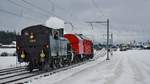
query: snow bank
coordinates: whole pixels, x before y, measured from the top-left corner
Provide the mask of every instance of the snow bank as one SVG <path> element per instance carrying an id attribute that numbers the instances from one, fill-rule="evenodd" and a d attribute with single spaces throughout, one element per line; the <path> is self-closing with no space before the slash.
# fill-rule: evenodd
<path id="1" fill-rule="evenodd" d="M 101 60 L 105 58 L 100 56 L 102 55 L 97 54 L 101 57 L 97 57 L 95 58 L 96 60 L 71 69 L 54 74 L 48 77 L 45 77 L 38 80 L 32 80 L 34 81 L 29 83 L 36 84 L 75 84 L 149 84 L 150 82 L 150 61 L 149 63 L 150 55 L 150 51 L 148 50 L 128 50 L 130 51 L 125 51 L 123 52 L 117 51 L 112 54 L 114 55 L 109 57 L 112 58 L 108 61 Z M 101 52 L 102 54 L 102 51 Z"/>

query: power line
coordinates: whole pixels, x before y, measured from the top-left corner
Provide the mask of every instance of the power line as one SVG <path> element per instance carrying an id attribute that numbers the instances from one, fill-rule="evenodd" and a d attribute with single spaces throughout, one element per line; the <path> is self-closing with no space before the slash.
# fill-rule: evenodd
<path id="1" fill-rule="evenodd" d="M 11 0 L 6 0 L 9 2 L 19 7 L 20 7 L 31 10 L 30 8 L 26 7 L 15 2 Z M 39 14 L 39 13 L 44 16 L 47 17 L 48 17 L 48 16 L 44 14 L 44 15 L 40 12 L 36 13 Z M 34 10 L 33 9 L 33 11 L 34 11 Z M 37 11 L 36 10 L 36 12 L 37 12 Z"/>
<path id="2" fill-rule="evenodd" d="M 56 8 L 57 7 L 58 8 L 67 12 L 66 14 L 67 14 L 71 17 L 72 17 L 72 13 L 69 14 L 68 12 L 69 11 L 59 5 L 55 3 L 51 0 L 46 0 L 49 1 L 53 6 L 52 7 L 52 11 L 55 12 Z M 56 7 L 55 7 L 55 6 L 56 6 Z"/>
<path id="3" fill-rule="evenodd" d="M 23 2 L 33 7 L 46 13 L 49 15 L 49 13 L 53 15 L 52 13 L 39 7 L 33 4 L 32 4 L 26 0 L 27 1 L 23 0 L 22 0 Z"/>
<path id="4" fill-rule="evenodd" d="M 26 1 L 28 0 L 24 1 L 26 0 L 22 0 L 23 2 L 33 7 L 46 13 L 49 15 L 49 13 L 52 14 L 52 15 L 65 20 L 65 19 L 61 17 L 56 15 L 57 14 L 53 14 L 49 11 L 43 9 L 29 2 Z"/>
<path id="5" fill-rule="evenodd" d="M 55 14 L 53 14 L 50 11 L 45 10 L 35 5 L 34 5 L 31 3 L 24 0 L 22 0 L 23 2 L 31 6 L 31 7 L 33 7 L 39 10 L 42 11 L 42 13 L 39 12 L 41 15 L 43 12 L 46 13 L 44 14 L 45 17 L 49 17 L 49 13 L 51 13 L 53 15 L 57 17 L 62 18 L 62 17 L 59 16 L 56 16 Z M 28 8 L 19 4 L 15 3 L 14 1 L 11 0 L 8 0 L 11 3 L 20 7 L 22 7 L 26 9 L 30 9 L 31 10 L 30 8 Z M 45 15 L 45 14 L 47 14 Z M 63 18 L 64 19 L 64 18 Z"/>
<path id="6" fill-rule="evenodd" d="M 66 9 L 55 3 L 51 0 L 46 0 L 49 1 L 52 5 L 56 6 L 61 9 L 67 12 L 68 12 Z"/>
<path id="7" fill-rule="evenodd" d="M 8 11 L 3 9 L 0 9 L 0 12 L 2 12 L 12 15 L 19 17 L 23 17 L 21 15 L 11 12 Z"/>
<path id="8" fill-rule="evenodd" d="M 22 15 L 15 13 L 2 9 L 0 9 L 0 12 L 6 13 L 12 15 L 16 16 L 17 17 L 22 17 L 30 19 L 33 21 L 36 21 L 37 23 L 37 18 L 36 20 L 32 18 L 26 17 Z M 38 22 L 39 22 L 39 21 L 38 20 Z"/>
<path id="9" fill-rule="evenodd" d="M 30 6 L 39 10 L 43 12 L 42 13 L 38 12 L 41 14 L 44 12 L 45 13 L 44 16 L 47 17 L 49 16 L 49 12 L 50 14 L 51 12 L 43 9 L 38 6 L 35 5 L 27 1 L 23 0 L 22 0 L 24 3 L 30 5 Z M 19 14 L 15 13 L 2 9 L 0 11 L 3 12 L 13 15 L 17 16 L 18 17 L 22 17 L 26 18 L 31 19 L 33 20 L 32 18 L 24 16 L 22 15 L 24 14 Z M 25 8 L 26 9 L 30 9 L 31 11 L 31 9 L 25 6 L 19 4 L 11 0 L 6 0 L 9 2 L 19 7 Z M 47 1 L 49 1 L 53 4 L 55 5 L 54 2 L 53 2 L 49 0 Z M 63 17 L 57 16 L 54 14 L 51 15 L 55 15 L 57 17 L 61 18 Z M 63 8 L 59 6 L 59 8 L 62 8 L 63 10 Z M 55 10 L 55 8 L 52 9 Z M 63 19 L 65 20 L 64 17 Z M 34 22 L 35 20 L 34 18 L 34 20 Z M 46 14 L 46 15 L 45 16 L 45 14 Z"/>
<path id="10" fill-rule="evenodd" d="M 54 11 L 55 13 L 55 4 L 50 0 L 46 0 L 51 3 L 49 4 L 52 4 L 52 11 L 55 15 Z"/>
<path id="11" fill-rule="evenodd" d="M 91 0 L 93 5 L 102 16 L 106 18 L 106 16 L 104 15 L 102 10 L 98 7 L 96 2 L 93 0 Z"/>

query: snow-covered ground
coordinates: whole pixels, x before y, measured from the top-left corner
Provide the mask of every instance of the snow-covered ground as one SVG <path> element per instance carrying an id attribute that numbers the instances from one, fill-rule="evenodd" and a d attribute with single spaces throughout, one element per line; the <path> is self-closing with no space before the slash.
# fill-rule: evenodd
<path id="1" fill-rule="evenodd" d="M 122 52 L 118 51 L 114 52 L 113 56 L 111 56 L 111 60 L 107 61 L 103 60 L 107 57 L 102 57 L 98 54 L 94 61 L 89 62 L 80 66 L 54 74 L 50 76 L 41 78 L 42 79 L 34 80 L 33 80 L 29 83 L 36 84 L 149 84 L 150 82 L 150 61 L 149 63 L 150 57 L 150 51 L 148 50 L 130 50 L 128 51 L 124 51 Z M 99 55 L 100 57 L 97 56 Z"/>
<path id="2" fill-rule="evenodd" d="M 122 51 L 124 52 L 117 51 L 113 53 L 113 56 L 109 57 L 112 59 L 108 61 L 104 60 L 106 59 L 106 54 L 104 57 L 103 55 L 105 52 L 105 50 L 100 50 L 102 51 L 96 51 L 95 56 L 93 61 L 87 62 L 87 63 L 74 68 L 56 73 L 47 77 L 43 77 L 39 79 L 33 79 L 29 82 L 27 83 L 32 84 L 149 84 L 150 82 L 150 61 L 149 63 L 150 57 L 150 50 L 136 50 Z M 16 62 L 16 57 L 12 56 L 7 56 L 9 57 L 0 57 L 0 69 L 5 68 L 17 66 L 20 64 Z"/>
<path id="3" fill-rule="evenodd" d="M 0 55 L 5 52 L 6 53 L 9 55 L 12 55 L 16 52 L 16 48 L 0 48 Z"/>
<path id="4" fill-rule="evenodd" d="M 16 56 L 9 56 L 5 57 L 0 57 L 0 69 L 10 68 L 14 67 L 27 65 L 25 64 L 27 63 L 22 63 L 20 64 L 17 59 Z"/>
<path id="5" fill-rule="evenodd" d="M 10 67 L 14 67 L 16 64 L 16 57 L 12 56 L 8 56 L 6 57 L 0 57 L 0 69 L 2 69 Z"/>
<path id="6" fill-rule="evenodd" d="M 17 61 L 17 60 L 16 56 L 11 56 L 16 52 L 16 48 L 0 48 L 0 56 L 1 55 L 1 53 L 5 52 L 8 53 L 8 56 L 1 56 L 0 57 L 0 69 L 11 68 L 12 67 L 21 66 L 25 65 L 25 63 L 19 64 Z"/>
<path id="7" fill-rule="evenodd" d="M 20 63 L 22 64 L 18 63 L 17 57 L 15 56 L 11 56 L 16 52 L 16 48 L 0 48 L 0 56 L 1 55 L 1 53 L 5 52 L 8 53 L 8 56 L 1 56 L 0 57 L 0 69 L 10 68 L 18 66 L 23 66 L 27 64 L 25 63 Z"/>

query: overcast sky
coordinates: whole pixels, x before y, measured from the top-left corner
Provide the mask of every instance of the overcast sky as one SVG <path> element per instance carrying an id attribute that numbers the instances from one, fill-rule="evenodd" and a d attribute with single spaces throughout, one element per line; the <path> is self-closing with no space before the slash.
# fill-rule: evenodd
<path id="1" fill-rule="evenodd" d="M 66 24 L 65 27 L 66 32 L 81 33 L 88 35 L 100 41 L 105 40 L 106 29 L 106 25 L 104 24 L 93 24 L 94 28 L 93 30 L 92 30 L 90 25 L 84 22 L 87 21 L 105 21 L 108 17 L 110 20 L 110 32 L 113 33 L 114 37 L 114 42 L 126 42 L 135 40 L 140 41 L 145 41 L 150 40 L 150 10 L 150 1 L 148 0 L 0 0 L 0 30 L 7 30 L 14 31 L 14 30 L 18 31 L 18 32 L 25 27 L 32 25 L 39 24 L 45 24 L 45 22 L 50 18 L 48 17 L 54 16 L 58 17 L 64 20 L 65 21 L 72 22 L 73 26 L 75 27 L 73 31 L 71 30 L 71 26 Z"/>

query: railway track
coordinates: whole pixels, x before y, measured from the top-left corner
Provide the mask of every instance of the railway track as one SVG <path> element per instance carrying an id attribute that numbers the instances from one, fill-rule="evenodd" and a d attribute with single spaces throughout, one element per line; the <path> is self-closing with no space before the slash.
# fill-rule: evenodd
<path id="1" fill-rule="evenodd" d="M 19 66 L 17 67 L 10 68 L 2 69 L 1 68 L 0 73 L 7 72 L 12 70 L 16 70 L 21 68 L 25 68 L 27 66 Z"/>
<path id="2" fill-rule="evenodd" d="M 17 73 L 13 75 L 9 76 L 11 75 L 8 76 L 2 77 L 0 79 L 0 84 L 13 83 L 18 83 L 19 82 L 20 83 L 19 81 L 22 81 L 23 79 L 30 78 L 36 76 L 36 77 L 47 76 L 51 75 L 58 72 L 73 68 L 74 67 L 80 66 L 81 65 L 87 62 L 86 60 L 85 62 L 81 62 L 77 64 L 72 64 L 74 65 L 64 67 L 54 70 L 48 71 L 50 72 L 45 72 L 36 70 L 31 73 L 28 71 L 23 72 L 21 73 Z M 23 83 L 28 82 L 26 81 L 22 82 L 20 82 Z"/>
<path id="3" fill-rule="evenodd" d="M 53 70 L 46 72 L 35 70 L 31 73 L 31 72 L 25 70 L 25 67 L 18 68 L 20 67 L 6 69 L 4 70 L 0 70 L 0 71 L 0 75 L 1 73 L 4 72 L 6 73 L 10 71 L 13 73 L 9 74 L 11 73 L 7 74 L 5 74 L 1 76 L 1 75 L 0 76 L 0 84 L 13 83 L 28 83 L 26 82 L 31 81 L 31 77 L 33 79 L 38 79 L 42 77 L 48 76 L 53 74 L 59 72 L 73 68 L 81 65 L 91 61 L 95 61 L 93 59 L 91 60 L 89 60 L 75 64 L 68 66 L 63 67 L 55 70 Z M 104 55 L 105 55 L 105 51 L 103 51 L 103 55 L 101 52 L 101 54 L 97 53 L 97 55 L 100 55 L 100 57 Z"/>
<path id="4" fill-rule="evenodd" d="M 0 76 L 6 75 L 9 74 L 15 73 L 23 71 L 25 71 L 26 67 L 27 66 L 21 66 L 19 67 L 15 67 L 11 68 L 3 69 L 0 70 Z"/>

